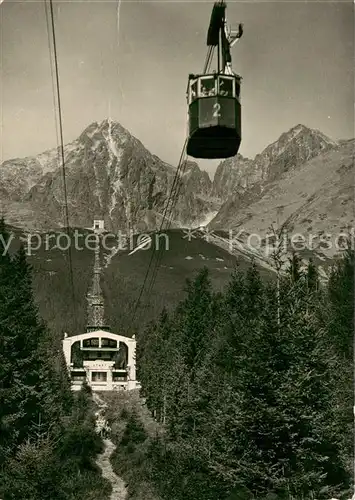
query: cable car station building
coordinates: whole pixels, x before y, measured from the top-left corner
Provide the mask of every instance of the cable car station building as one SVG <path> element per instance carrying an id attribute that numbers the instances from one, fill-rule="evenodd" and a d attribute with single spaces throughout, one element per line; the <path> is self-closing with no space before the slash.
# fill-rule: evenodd
<path id="1" fill-rule="evenodd" d="M 71 380 L 72 390 L 79 390 L 85 380 L 93 391 L 103 391 L 130 390 L 139 387 L 136 377 L 135 355 L 136 351 L 136 338 L 127 337 L 110 332 L 108 327 L 104 323 L 104 302 L 100 284 L 101 271 L 99 245 L 97 245 L 95 252 L 94 274 L 91 288 L 87 295 L 88 305 L 88 324 L 85 333 L 74 336 L 65 335 L 62 341 L 64 354 Z M 103 220 L 98 224 L 94 224 L 94 232 L 99 235 L 103 230 Z"/>
<path id="2" fill-rule="evenodd" d="M 135 340 L 102 330 L 97 330 L 75 336 L 63 338 L 63 348 L 66 361 L 71 376 L 72 390 L 80 390 L 82 384 L 85 380 L 92 389 L 96 391 L 128 390 L 137 388 L 134 359 L 136 344 Z"/>

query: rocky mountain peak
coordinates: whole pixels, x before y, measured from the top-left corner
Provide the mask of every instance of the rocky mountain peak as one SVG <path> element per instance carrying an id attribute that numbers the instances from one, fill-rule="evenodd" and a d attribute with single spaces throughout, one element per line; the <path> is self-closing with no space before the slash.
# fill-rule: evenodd
<path id="1" fill-rule="evenodd" d="M 100 122 L 93 122 L 82 132 L 78 139 L 79 143 L 85 146 L 93 148 L 100 142 L 104 141 L 112 148 L 116 146 L 120 147 L 127 143 L 127 141 L 132 140 L 133 136 L 118 122 L 108 118 Z"/>
<path id="2" fill-rule="evenodd" d="M 184 172 L 187 173 L 195 172 L 200 170 L 200 169 L 196 161 L 186 160 L 183 165 Z"/>
<path id="3" fill-rule="evenodd" d="M 268 146 L 252 160 L 244 157 L 239 154 L 220 163 L 217 169 L 213 183 L 213 195 L 223 199 L 235 194 L 242 193 L 251 188 L 255 193 L 254 187 L 257 183 L 261 188 L 255 192 L 262 192 L 265 184 L 278 178 L 290 170 L 298 167 L 319 154 L 339 147 L 339 142 L 334 141 L 318 130 L 312 129 L 302 124 L 297 124 L 288 131 L 283 133 L 278 139 Z"/>
<path id="4" fill-rule="evenodd" d="M 183 176 L 186 192 L 193 194 L 201 195 L 205 197 L 210 195 L 212 186 L 212 182 L 207 172 L 203 170 L 201 170 L 196 161 L 186 160 L 182 166 Z"/>
<path id="5" fill-rule="evenodd" d="M 268 146 L 264 151 L 276 150 L 280 151 L 292 143 L 295 143 L 300 148 L 307 148 L 315 152 L 322 151 L 338 146 L 338 142 L 331 139 L 317 129 L 312 129 L 301 124 L 298 124 L 290 129 L 289 131 L 284 133 L 273 143 Z"/>
<path id="6" fill-rule="evenodd" d="M 105 219 L 105 226 L 110 230 L 131 230 L 138 231 L 156 228 L 160 223 L 171 188 L 176 169 L 148 151 L 140 141 L 132 135 L 119 123 L 110 119 L 106 119 L 99 122 L 93 122 L 73 141 L 65 145 L 64 150 L 66 173 L 66 182 L 70 224 L 77 227 L 90 227 L 94 217 Z M 2 208 L 6 209 L 13 223 L 18 224 L 19 203 L 27 213 L 27 227 L 43 229 L 58 227 L 62 224 L 63 202 L 63 184 L 61 160 L 57 147 L 33 157 L 9 161 L 0 165 L 0 180 L 2 187 Z M 186 173 L 183 177 L 179 196 L 176 202 L 174 217 L 178 225 L 186 225 L 211 212 L 211 206 L 203 199 L 210 193 L 211 183 L 207 173 L 201 171 L 196 162 L 188 162 Z"/>
<path id="7" fill-rule="evenodd" d="M 296 168 L 317 155 L 334 148 L 338 147 L 338 143 L 317 130 L 309 128 L 301 124 L 298 124 L 280 136 L 276 141 L 265 148 L 262 153 L 256 156 L 254 161 L 257 167 L 261 172 L 263 181 L 269 181 L 274 180 L 291 169 Z"/>
<path id="8" fill-rule="evenodd" d="M 249 187 L 259 180 L 259 176 L 253 165 L 253 160 L 243 157 L 240 153 L 235 156 L 222 161 L 218 166 L 212 184 L 212 196 L 225 200 L 235 192 L 240 189 L 245 189 Z"/>

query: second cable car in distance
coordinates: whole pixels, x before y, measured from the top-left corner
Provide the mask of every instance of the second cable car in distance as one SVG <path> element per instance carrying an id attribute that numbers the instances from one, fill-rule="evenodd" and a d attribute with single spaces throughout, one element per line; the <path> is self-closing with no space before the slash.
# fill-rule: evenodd
<path id="1" fill-rule="evenodd" d="M 230 49 L 243 34 L 243 27 L 240 23 L 237 31 L 228 30 L 225 15 L 226 4 L 223 0 L 214 4 L 207 36 L 207 43 L 209 47 L 203 73 L 198 75 L 189 74 L 187 96 L 189 111 L 189 133 L 187 147 L 187 154 L 195 158 L 208 159 L 221 159 L 235 156 L 239 149 L 241 141 L 241 110 L 240 97 L 241 77 L 232 71 Z M 214 48 L 217 47 L 217 70 L 209 74 Z"/>

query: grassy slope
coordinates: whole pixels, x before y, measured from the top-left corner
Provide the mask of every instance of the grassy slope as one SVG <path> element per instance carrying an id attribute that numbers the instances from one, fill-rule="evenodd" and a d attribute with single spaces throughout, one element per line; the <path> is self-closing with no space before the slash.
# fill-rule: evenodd
<path id="1" fill-rule="evenodd" d="M 151 250 L 138 251 L 131 255 L 126 251 L 119 254 L 113 258 L 110 266 L 105 270 L 103 282 L 104 293 L 107 298 L 107 311 L 114 331 L 135 326 L 139 328 L 157 315 L 165 304 L 169 308 L 184 296 L 184 286 L 186 278 L 192 278 L 195 273 L 205 265 L 209 268 L 213 285 L 216 290 L 221 290 L 227 283 L 238 258 L 221 248 L 209 243 L 202 239 L 193 238 L 189 242 L 182 230 L 174 230 L 168 232 L 169 240 L 169 249 L 163 252 L 160 267 L 152 291 L 148 293 L 151 274 L 149 276 L 146 284 L 147 288 L 143 295 L 135 317 L 135 325 L 131 325 L 135 305 L 153 252 L 155 254 L 160 253 L 152 246 Z M 241 268 L 247 268 L 249 263 L 243 256 L 239 260 Z M 156 260 L 155 256 L 151 268 L 153 272 Z M 268 276 L 267 272 L 263 270 L 263 275 Z"/>
<path id="2" fill-rule="evenodd" d="M 233 268 L 238 260 L 242 268 L 248 267 L 249 263 L 245 257 L 230 254 L 225 250 L 199 238 L 188 240 L 182 230 L 172 230 L 167 233 L 169 238 L 169 249 L 163 251 L 161 264 L 152 290 L 149 294 L 145 290 L 133 322 L 133 313 L 153 251 L 156 255 L 158 250 L 142 250 L 129 255 L 130 249 L 121 251 L 113 257 L 110 264 L 104 269 L 101 284 L 105 298 L 106 316 L 112 331 L 128 334 L 133 333 L 135 328 L 141 329 L 160 312 L 163 306 L 172 307 L 185 295 L 183 290 L 186 278 L 190 278 L 205 265 L 209 268 L 214 289 L 221 290 L 229 280 Z M 34 270 L 34 290 L 41 314 L 59 342 L 65 330 L 69 335 L 85 332 L 86 322 L 86 293 L 91 283 L 93 270 L 94 252 L 88 249 L 80 250 L 72 249 L 73 276 L 75 296 L 73 300 L 70 282 L 69 264 L 66 252 L 53 249 L 53 242 L 47 251 L 44 245 L 32 252 L 29 258 Z M 9 251 L 18 249 L 19 239 L 24 237 L 23 233 L 13 230 L 15 237 Z M 262 270 L 264 277 L 270 276 L 267 271 Z M 106 241 L 109 248 L 115 242 Z M 147 287 L 150 281 L 151 273 L 147 282 Z M 110 251 L 103 251 L 107 256 Z M 152 270 L 156 261 L 154 257 Z M 81 229 L 80 234 L 86 234 Z"/>

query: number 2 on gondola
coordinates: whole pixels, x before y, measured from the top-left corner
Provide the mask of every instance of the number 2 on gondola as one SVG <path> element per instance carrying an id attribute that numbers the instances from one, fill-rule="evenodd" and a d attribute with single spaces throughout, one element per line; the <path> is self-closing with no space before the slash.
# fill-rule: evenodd
<path id="1" fill-rule="evenodd" d="M 213 106 L 214 112 L 213 111 L 213 116 L 214 118 L 218 118 L 221 117 L 220 111 L 221 105 L 219 103 L 215 103 Z"/>

